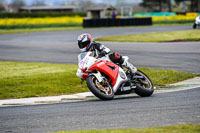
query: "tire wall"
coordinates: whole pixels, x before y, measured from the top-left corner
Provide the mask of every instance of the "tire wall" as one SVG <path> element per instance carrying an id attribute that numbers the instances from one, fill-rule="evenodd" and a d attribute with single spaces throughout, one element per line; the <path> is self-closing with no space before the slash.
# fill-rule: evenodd
<path id="1" fill-rule="evenodd" d="M 149 18 L 129 18 L 113 19 L 84 19 L 83 23 L 83 27 L 103 27 L 118 26 L 130 26 L 145 25 L 152 25 L 152 19 L 151 17 Z"/>

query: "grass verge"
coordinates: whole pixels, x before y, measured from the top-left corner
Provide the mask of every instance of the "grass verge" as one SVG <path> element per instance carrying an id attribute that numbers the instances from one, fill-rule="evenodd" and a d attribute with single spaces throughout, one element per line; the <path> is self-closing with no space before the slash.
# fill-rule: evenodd
<path id="1" fill-rule="evenodd" d="M 73 27 L 49 27 L 43 28 L 45 27 L 41 28 L 43 27 L 39 28 L 29 28 L 13 29 L 0 29 L 0 34 L 11 34 L 20 33 L 24 33 L 39 32 L 44 32 L 55 31 L 59 31 L 74 30 L 80 30 L 84 28 L 81 26 L 75 26 Z"/>
<path id="2" fill-rule="evenodd" d="M 111 129 L 95 130 L 88 130 L 72 131 L 68 131 L 54 132 L 57 133 L 199 133 L 200 131 L 200 124 L 185 124 L 183 125 L 170 126 L 158 127 L 149 128 L 137 129 Z"/>
<path id="3" fill-rule="evenodd" d="M 22 98 L 29 97 L 49 96 L 66 94 L 70 94 L 89 91 L 87 87 L 85 81 L 82 85 L 80 78 L 76 77 L 77 65 L 65 64 L 38 63 L 18 62 L 6 61 L 0 61 L 0 99 Z M 152 80 L 155 85 L 164 85 L 180 81 L 198 76 L 195 74 L 176 71 L 168 70 L 164 70 L 145 68 L 138 68 L 145 72 Z"/>
<path id="4" fill-rule="evenodd" d="M 153 23 L 153 26 L 191 26 L 191 29 L 194 23 Z"/>
<path id="5" fill-rule="evenodd" d="M 24 24 L 18 25 L 20 24 L 16 25 L 0 25 L 0 29 L 9 29 L 7 30 L 12 29 L 27 29 L 25 28 L 33 29 L 48 28 L 57 28 L 62 27 L 62 28 L 66 27 L 64 28 L 69 27 L 80 27 L 83 25 L 80 23 L 81 24 L 77 23 L 62 24 L 56 23 L 58 24 Z"/>
<path id="6" fill-rule="evenodd" d="M 200 41 L 200 30 L 189 30 L 185 31 L 181 31 L 165 32 L 158 32 L 150 33 L 140 34 L 124 35 L 112 36 L 108 36 L 100 38 L 97 38 L 96 41 L 103 41 L 126 42 L 168 42 L 173 41 Z"/>
<path id="7" fill-rule="evenodd" d="M 37 26 L 31 25 L 23 27 L 25 26 L 21 25 L 20 27 L 20 25 L 16 27 L 9 27 L 5 28 L 4 26 L 4 28 L 0 28 L 0 34 L 6 34 L 23 33 L 40 32 L 58 31 L 73 30 L 78 30 L 85 29 L 81 26 L 83 25 L 71 25 L 73 26 L 65 25 L 56 25 L 58 26 L 52 25 L 41 25 Z M 192 28 L 193 23 L 184 23 L 186 24 L 173 23 L 167 24 L 169 23 L 156 23 L 152 25 L 155 26 L 174 26 L 187 25 L 191 25 Z M 98 27 L 101 28 L 117 28 L 115 27 Z M 137 26 L 122 26 L 125 27 L 139 27 Z M 93 28 L 88 28 L 91 29 Z"/>

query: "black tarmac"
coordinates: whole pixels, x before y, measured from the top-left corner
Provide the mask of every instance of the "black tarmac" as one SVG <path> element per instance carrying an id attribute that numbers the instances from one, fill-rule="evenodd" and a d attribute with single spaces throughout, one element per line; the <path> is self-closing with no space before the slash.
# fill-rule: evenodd
<path id="1" fill-rule="evenodd" d="M 190 30 L 192 26 L 171 26 L 169 27 L 137 27 L 115 28 L 86 29 L 84 30 L 67 31 L 51 32 L 36 33 L 18 34 L 0 35 L 0 60 L 9 60 L 20 61 L 39 62 L 61 63 L 72 64 L 77 64 L 77 56 L 80 51 L 78 48 L 76 43 L 78 35 L 86 32 L 91 34 L 95 38 L 110 35 L 128 34 L 132 34 L 152 32 L 167 31 L 186 30 Z M 175 42 L 167 43 L 123 43 L 115 42 L 109 43 L 101 42 L 108 47 L 113 51 L 119 52 L 123 55 L 126 55 L 130 57 L 130 61 L 137 67 L 149 67 L 154 68 L 167 69 L 178 70 L 187 72 L 200 73 L 200 42 L 185 42 L 173 43 Z"/>
<path id="2" fill-rule="evenodd" d="M 195 88 L 197 89 L 193 89 L 175 92 L 154 94 L 153 96 L 144 98 L 137 96 L 131 96 L 123 98 L 117 98 L 113 100 L 109 101 L 92 100 L 92 101 L 69 102 L 57 104 L 41 105 L 28 106 L 16 107 L 8 107 L 0 108 L 0 132 L 13 132 L 17 133 L 30 132 L 49 132 L 57 131 L 80 130 L 118 128 L 144 128 L 156 126 L 176 125 L 179 124 L 190 123 L 195 124 L 200 123 L 200 88 Z"/>

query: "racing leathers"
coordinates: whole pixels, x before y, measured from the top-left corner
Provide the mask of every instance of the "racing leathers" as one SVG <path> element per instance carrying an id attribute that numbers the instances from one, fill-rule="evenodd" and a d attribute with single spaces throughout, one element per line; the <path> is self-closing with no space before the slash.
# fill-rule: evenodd
<path id="1" fill-rule="evenodd" d="M 193 26 L 193 29 L 197 28 L 200 24 L 200 16 L 197 16 L 195 20 L 195 22 Z"/>
<path id="2" fill-rule="evenodd" d="M 90 47 L 89 46 L 88 51 L 94 51 L 94 56 L 98 58 L 100 58 L 108 54 L 110 59 L 113 63 L 117 64 L 117 63 L 127 68 L 131 71 L 132 74 L 136 72 L 137 70 L 137 68 L 133 66 L 129 61 L 128 63 L 128 60 L 122 57 L 119 53 L 115 52 L 111 53 L 109 48 L 106 47 L 102 44 L 94 42 L 91 42 Z"/>

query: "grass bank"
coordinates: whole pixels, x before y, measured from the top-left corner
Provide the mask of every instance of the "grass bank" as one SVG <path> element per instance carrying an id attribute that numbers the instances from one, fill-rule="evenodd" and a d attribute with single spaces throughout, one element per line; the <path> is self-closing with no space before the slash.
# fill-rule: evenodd
<path id="1" fill-rule="evenodd" d="M 150 128 L 136 129 L 111 129 L 95 130 L 89 130 L 73 131 L 68 131 L 54 132 L 57 133 L 199 133 L 200 131 L 200 124 L 194 124 L 196 125 L 189 124 L 187 124 L 182 125 L 171 126 L 157 127 Z"/>
<path id="2" fill-rule="evenodd" d="M 96 41 L 104 41 L 121 42 L 159 42 L 182 41 L 200 41 L 200 30 L 188 30 L 186 31 L 181 31 L 163 32 L 157 32 L 141 34 L 122 35 L 114 36 L 108 36 L 100 38 L 97 38 Z"/>
<path id="3" fill-rule="evenodd" d="M 81 26 L 76 26 L 72 27 L 47 27 L 43 28 L 45 27 L 37 28 L 30 28 L 14 29 L 0 29 L 0 34 L 11 34 L 20 33 L 24 33 L 39 32 L 45 32 L 56 31 L 60 31 L 75 30 L 81 30 L 84 28 Z"/>
<path id="4" fill-rule="evenodd" d="M 51 25 L 28 25 L 24 27 L 23 25 L 13 26 L 5 28 L 0 28 L 0 34 L 6 34 L 23 33 L 40 32 L 57 31 L 74 30 L 79 30 L 84 29 L 81 24 L 75 25 L 71 25 L 71 26 L 68 24 L 64 25 L 66 24 L 55 24 Z M 153 24 L 153 26 L 174 26 L 187 25 L 191 25 L 191 29 L 193 24 L 193 23 L 180 24 L 176 23 L 169 24 L 163 23 L 155 23 L 157 24 Z M 102 28 L 111 28 L 112 31 L 112 28 L 117 28 L 115 27 L 99 27 Z M 124 26 L 127 27 L 139 27 L 137 26 Z M 118 28 L 120 28 L 119 26 Z M 89 29 L 91 29 L 90 27 Z"/>
<path id="5" fill-rule="evenodd" d="M 38 63 L 18 62 L 6 61 L 0 61 L 0 99 L 20 98 L 31 97 L 48 96 L 77 93 L 89 91 L 87 87 L 86 88 L 86 83 L 82 84 L 80 78 L 76 77 L 77 65 L 65 64 Z M 198 76 L 197 75 L 189 73 L 168 70 L 164 70 L 145 68 L 138 68 L 145 72 L 152 80 L 155 85 L 164 85 L 173 83 Z"/>

